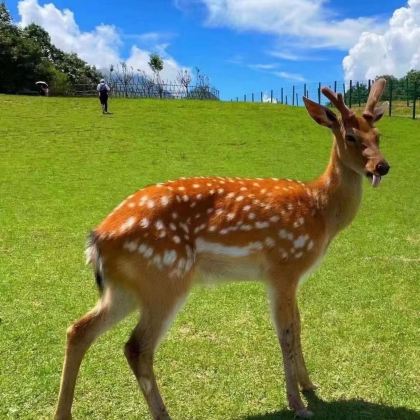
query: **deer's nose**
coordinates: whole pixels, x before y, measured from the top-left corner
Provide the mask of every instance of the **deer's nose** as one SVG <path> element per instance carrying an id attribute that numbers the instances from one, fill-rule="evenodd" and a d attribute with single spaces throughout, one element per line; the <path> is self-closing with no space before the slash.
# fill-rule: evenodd
<path id="1" fill-rule="evenodd" d="M 382 176 L 386 175 L 389 171 L 390 167 L 388 163 L 385 161 L 383 162 L 381 162 L 376 165 L 375 170 L 380 176 Z"/>

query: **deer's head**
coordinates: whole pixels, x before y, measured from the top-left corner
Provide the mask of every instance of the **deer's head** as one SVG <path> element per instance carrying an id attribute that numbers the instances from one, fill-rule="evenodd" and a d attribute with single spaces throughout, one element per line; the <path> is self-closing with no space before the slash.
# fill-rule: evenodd
<path id="1" fill-rule="evenodd" d="M 336 138 L 338 155 L 343 164 L 357 173 L 365 175 L 371 179 L 372 185 L 374 187 L 378 186 L 382 177 L 388 173 L 390 166 L 384 158 L 379 148 L 379 131 L 374 127 L 374 123 L 382 117 L 384 112 L 384 107 L 377 105 L 386 83 L 385 79 L 378 79 L 373 85 L 370 92 L 365 109 L 362 116 L 358 116 L 349 108 L 345 104 L 342 94 L 337 94 L 327 87 L 322 88 L 322 92 L 331 102 L 341 114 L 341 118 L 338 118 L 332 110 L 308 99 L 304 97 L 304 102 L 307 110 L 311 117 L 319 124 L 330 128 L 333 132 Z"/>

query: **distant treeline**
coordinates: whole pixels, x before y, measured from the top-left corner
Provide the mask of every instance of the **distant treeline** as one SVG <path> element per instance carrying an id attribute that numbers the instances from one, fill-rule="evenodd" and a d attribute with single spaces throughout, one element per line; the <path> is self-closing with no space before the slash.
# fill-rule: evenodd
<path id="1" fill-rule="evenodd" d="M 29 93 L 36 90 L 35 81 L 46 81 L 55 94 L 63 94 L 79 84 L 98 82 L 101 75 L 97 69 L 89 65 L 75 54 L 65 53 L 52 44 L 49 34 L 41 27 L 35 24 L 31 24 L 24 28 L 20 28 L 12 22 L 11 16 L 4 3 L 0 3 L 0 92 L 7 93 Z"/>

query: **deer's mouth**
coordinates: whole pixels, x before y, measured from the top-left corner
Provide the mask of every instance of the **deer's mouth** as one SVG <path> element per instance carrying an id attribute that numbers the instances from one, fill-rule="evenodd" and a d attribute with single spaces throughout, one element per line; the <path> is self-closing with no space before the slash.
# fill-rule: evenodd
<path id="1" fill-rule="evenodd" d="M 366 176 L 371 180 L 371 184 L 374 188 L 378 187 L 380 183 L 382 178 L 381 175 L 370 172 L 367 172 Z"/>

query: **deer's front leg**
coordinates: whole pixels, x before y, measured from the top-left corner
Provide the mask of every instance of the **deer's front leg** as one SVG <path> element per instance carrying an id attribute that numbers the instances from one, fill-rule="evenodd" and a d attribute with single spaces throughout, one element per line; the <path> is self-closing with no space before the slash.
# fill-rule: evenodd
<path id="1" fill-rule="evenodd" d="M 296 312 L 296 288 L 294 284 L 287 281 L 287 285 L 284 280 L 274 284 L 272 296 L 273 316 L 281 349 L 282 350 L 288 403 L 290 408 L 295 411 L 296 415 L 300 417 L 311 417 L 312 413 L 306 408 L 301 398 L 299 390 L 298 382 L 296 332 L 297 325 Z"/>

